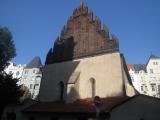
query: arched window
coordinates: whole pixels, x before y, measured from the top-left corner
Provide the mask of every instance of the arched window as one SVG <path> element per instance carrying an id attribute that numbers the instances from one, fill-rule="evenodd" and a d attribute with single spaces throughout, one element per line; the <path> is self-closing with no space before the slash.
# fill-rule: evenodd
<path id="1" fill-rule="evenodd" d="M 61 80 L 59 83 L 60 92 L 60 96 L 58 97 L 60 97 L 60 101 L 63 101 L 64 87 L 64 84 Z"/>
<path id="2" fill-rule="evenodd" d="M 91 98 L 94 98 L 96 93 L 95 92 L 96 89 L 95 86 L 96 88 L 95 84 L 95 80 L 96 79 L 92 78 L 89 80 L 90 84 L 90 88 L 91 94 Z"/>

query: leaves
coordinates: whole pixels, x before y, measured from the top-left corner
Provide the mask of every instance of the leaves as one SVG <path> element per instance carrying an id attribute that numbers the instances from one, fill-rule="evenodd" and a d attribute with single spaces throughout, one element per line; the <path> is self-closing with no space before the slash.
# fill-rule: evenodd
<path id="1" fill-rule="evenodd" d="M 12 39 L 12 35 L 10 31 L 6 28 L 4 27 L 0 27 L 0 96 L 1 94 L 0 103 L 0 119 L 5 105 L 19 102 L 20 101 L 20 97 L 23 96 L 24 92 L 21 88 L 22 87 L 17 85 L 18 79 L 12 78 L 12 75 L 7 75 L 4 71 L 5 67 L 9 65 L 9 61 L 16 56 L 16 51 L 14 43 Z"/>
<path id="2" fill-rule="evenodd" d="M 12 39 L 12 35 L 10 31 L 9 32 L 8 28 L 4 27 L 0 27 L 0 71 L 1 73 L 8 64 L 8 60 L 9 61 L 16 56 L 16 52 L 14 43 Z"/>
<path id="3" fill-rule="evenodd" d="M 12 78 L 12 75 L 2 74 L 4 75 L 0 74 L 0 93 L 2 97 L 1 96 L 0 103 L 3 103 L 4 105 L 7 104 L 15 103 L 19 102 L 19 99 L 23 94 L 25 92 L 20 89 L 22 87 L 17 85 L 18 79 L 16 79 Z"/>

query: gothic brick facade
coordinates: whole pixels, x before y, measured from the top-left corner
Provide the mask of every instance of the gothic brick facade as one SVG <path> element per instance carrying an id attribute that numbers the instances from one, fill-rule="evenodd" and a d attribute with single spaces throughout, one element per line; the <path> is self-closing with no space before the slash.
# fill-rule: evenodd
<path id="1" fill-rule="evenodd" d="M 117 38 L 113 35 L 112 36 L 110 40 L 109 32 L 108 28 L 104 25 L 102 28 L 100 19 L 98 17 L 94 17 L 93 13 L 89 11 L 87 6 L 83 4 L 77 8 L 73 11 L 73 15 L 68 19 L 67 24 L 68 25 L 64 26 L 59 37 L 56 40 L 53 47 L 49 51 L 46 58 L 46 64 L 50 64 L 52 63 L 70 60 L 77 58 L 85 57 L 87 56 L 99 54 L 106 53 L 106 52 L 119 51 L 119 46 Z"/>

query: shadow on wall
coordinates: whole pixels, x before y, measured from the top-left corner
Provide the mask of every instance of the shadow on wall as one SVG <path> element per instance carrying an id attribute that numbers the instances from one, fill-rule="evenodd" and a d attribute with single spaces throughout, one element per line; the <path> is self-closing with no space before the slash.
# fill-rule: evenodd
<path id="1" fill-rule="evenodd" d="M 71 101 L 71 102 L 76 100 L 80 97 L 78 92 L 75 87 L 68 88 L 70 89 L 70 90 L 68 94 L 67 95 L 67 102 L 66 100 L 67 103 Z"/>
<path id="2" fill-rule="evenodd" d="M 80 72 L 76 70 L 77 66 L 79 65 L 80 61 L 67 61 L 69 62 L 56 63 L 48 65 L 47 65 L 44 67 L 42 79 L 40 89 L 39 96 L 39 100 L 42 101 L 68 101 L 67 99 L 73 100 L 74 97 L 74 100 L 79 98 L 78 91 L 79 85 L 78 83 Z M 70 96 L 71 98 L 67 97 Z"/>
<path id="3" fill-rule="evenodd" d="M 45 64 L 49 64 L 51 65 L 46 66 L 43 72 L 43 76 L 40 89 L 42 89 L 42 91 L 40 91 L 40 96 L 44 96 L 44 100 L 46 96 L 48 98 L 50 94 L 53 98 L 53 101 L 65 101 L 68 95 L 67 95 L 68 93 L 71 98 L 71 99 L 76 98 L 79 96 L 78 93 L 77 73 L 76 75 L 77 71 L 75 71 L 79 63 L 79 61 L 68 61 L 73 59 L 74 52 L 74 48 L 76 44 L 74 41 L 74 37 L 72 36 L 71 36 L 67 38 L 57 38 L 56 42 L 55 40 L 54 48 L 49 51 L 46 57 L 46 61 Z M 57 91 L 53 93 L 53 94 L 49 92 L 52 91 Z M 47 96 L 46 94 L 46 90 L 49 94 Z M 42 100 L 41 97 L 40 98 L 42 101 L 43 97 L 42 98 Z M 45 87 L 48 86 L 47 88 Z M 52 74 L 51 72 L 52 70 Z M 67 62 L 64 62 L 65 61 Z"/>
<path id="4" fill-rule="evenodd" d="M 70 60 L 74 59 L 73 58 L 75 44 L 74 39 L 72 36 L 66 39 L 59 39 L 59 36 L 57 39 L 54 44 L 53 51 L 52 48 L 50 49 L 46 57 L 46 61 L 45 64 L 50 64 L 54 63 L 59 62 Z"/>
<path id="5" fill-rule="evenodd" d="M 79 87 L 79 83 L 78 85 L 79 81 L 79 71 L 76 71 L 77 66 L 78 66 L 80 61 L 70 61 L 72 62 L 67 62 L 63 67 L 65 68 L 61 70 L 61 74 L 65 76 L 63 79 L 64 87 L 64 91 L 63 93 L 65 94 L 59 96 L 63 96 L 63 97 L 67 103 L 68 102 L 73 101 L 79 98 L 79 93 L 78 95 Z"/>

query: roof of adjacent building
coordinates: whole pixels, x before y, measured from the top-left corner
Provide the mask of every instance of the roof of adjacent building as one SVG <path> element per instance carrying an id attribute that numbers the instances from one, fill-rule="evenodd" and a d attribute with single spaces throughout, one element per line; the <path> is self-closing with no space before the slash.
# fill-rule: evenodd
<path id="1" fill-rule="evenodd" d="M 133 71 L 134 67 L 134 64 L 127 64 L 127 66 L 128 70 L 132 69 Z"/>
<path id="2" fill-rule="evenodd" d="M 149 59 L 160 59 L 160 57 L 152 54 Z"/>
<path id="3" fill-rule="evenodd" d="M 140 70 L 146 71 L 146 65 L 144 64 L 127 64 L 127 66 L 128 70 L 133 69 L 131 70 L 138 71 L 142 71 Z"/>
<path id="4" fill-rule="evenodd" d="M 144 64 L 134 64 L 134 70 L 137 71 L 142 71 L 140 70 L 146 71 L 146 65 Z"/>
<path id="5" fill-rule="evenodd" d="M 38 68 L 42 67 L 41 61 L 40 57 L 37 56 L 35 57 L 27 64 L 25 68 Z"/>
<path id="6" fill-rule="evenodd" d="M 153 54 L 151 54 L 146 64 L 127 64 L 127 66 L 128 70 L 133 69 L 131 70 L 138 71 L 142 70 L 146 71 L 146 67 L 148 64 L 151 58 L 152 59 L 160 59 L 160 57 Z"/>
<path id="7" fill-rule="evenodd" d="M 32 105 L 24 110 L 24 112 L 28 112 L 41 113 L 95 113 L 96 111 L 96 105 L 95 107 L 93 99 L 89 98 L 85 99 L 81 99 L 76 101 L 72 103 L 68 103 L 68 104 L 61 102 L 39 102 L 33 105 Z M 130 97 L 113 97 L 111 98 L 101 98 L 101 103 L 100 108 L 99 106 L 100 111 L 108 111 L 114 106 L 117 104 L 118 104 L 123 101 L 128 99 Z"/>
<path id="8" fill-rule="evenodd" d="M 153 59 L 160 59 L 160 57 L 155 55 L 151 54 L 146 64 L 146 66 L 147 66 L 150 60 Z"/>
<path id="9" fill-rule="evenodd" d="M 144 105 L 145 103 L 147 108 L 147 106 L 149 107 L 151 107 L 146 104 L 150 103 L 152 103 L 153 107 L 152 106 L 152 111 L 154 107 L 154 111 L 155 109 L 157 111 L 156 107 L 158 107 L 159 110 L 160 108 L 160 107 L 156 106 L 160 103 L 160 99 L 155 97 L 150 96 L 142 94 L 138 94 L 136 95 L 131 97 L 123 101 L 118 104 L 117 104 L 111 108 L 111 111 L 116 108 L 120 106 L 125 104 L 126 103 L 136 99 L 136 100 L 141 101 Z M 139 107 L 137 103 L 136 107 L 137 106 L 138 109 L 140 106 Z M 150 102 L 146 102 L 146 100 L 148 101 L 152 101 Z M 136 104 L 132 104 L 133 106 Z"/>
<path id="10" fill-rule="evenodd" d="M 127 66 L 128 70 L 133 69 L 131 70 L 138 71 L 142 71 L 140 70 L 146 71 L 146 68 L 151 58 L 152 59 L 160 59 L 160 57 L 152 54 L 152 56 L 151 54 L 146 64 L 127 64 Z"/>

